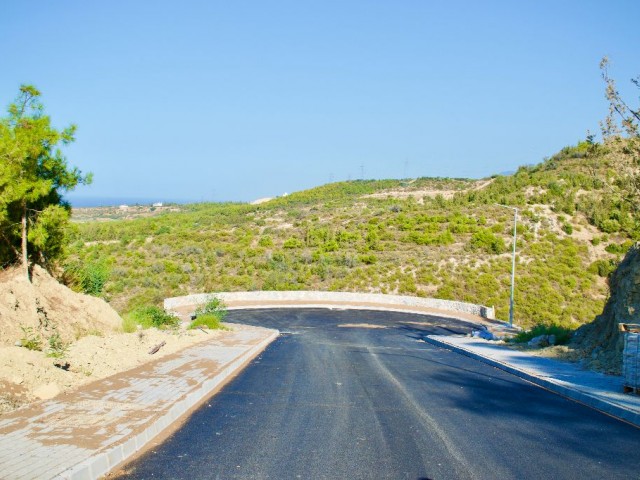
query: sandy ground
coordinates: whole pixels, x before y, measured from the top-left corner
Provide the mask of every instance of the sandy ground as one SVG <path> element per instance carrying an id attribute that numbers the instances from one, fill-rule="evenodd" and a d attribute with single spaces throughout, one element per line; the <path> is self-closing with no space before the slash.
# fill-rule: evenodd
<path id="1" fill-rule="evenodd" d="M 154 328 L 133 333 L 114 333 L 103 336 L 90 335 L 82 338 L 69 346 L 64 356 L 60 358 L 47 357 L 44 352 L 29 350 L 23 347 L 9 346 L 0 347 L 0 415 L 37 400 L 52 398 L 59 393 L 73 390 L 79 386 L 135 367 L 147 362 L 170 354 L 199 342 L 226 335 L 226 331 L 207 331 L 195 330 L 161 331 Z M 163 341 L 167 343 L 156 353 L 149 355 L 149 350 Z"/>

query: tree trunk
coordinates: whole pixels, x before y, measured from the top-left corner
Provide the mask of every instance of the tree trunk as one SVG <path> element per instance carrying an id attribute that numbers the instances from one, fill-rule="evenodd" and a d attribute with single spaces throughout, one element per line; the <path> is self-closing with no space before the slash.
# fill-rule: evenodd
<path id="1" fill-rule="evenodd" d="M 30 281 L 28 260 L 27 243 L 27 207 L 26 202 L 23 205 L 22 219 L 21 246 L 21 261 L 22 267 L 26 276 Z"/>

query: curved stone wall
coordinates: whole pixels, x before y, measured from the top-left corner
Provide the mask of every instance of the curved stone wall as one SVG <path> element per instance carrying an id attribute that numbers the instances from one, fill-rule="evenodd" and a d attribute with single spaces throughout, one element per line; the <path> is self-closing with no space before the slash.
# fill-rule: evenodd
<path id="1" fill-rule="evenodd" d="M 400 310 L 405 311 L 410 310 L 431 309 L 454 312 L 472 315 L 489 319 L 495 319 L 495 313 L 492 307 L 463 302 L 438 299 L 407 296 L 365 293 L 308 291 L 253 291 L 249 292 L 219 292 L 208 294 L 196 294 L 164 299 L 164 308 L 169 311 L 182 310 L 188 307 L 206 303 L 211 296 L 215 296 L 224 301 L 228 309 L 256 308 L 317 307 L 329 307 Z"/>

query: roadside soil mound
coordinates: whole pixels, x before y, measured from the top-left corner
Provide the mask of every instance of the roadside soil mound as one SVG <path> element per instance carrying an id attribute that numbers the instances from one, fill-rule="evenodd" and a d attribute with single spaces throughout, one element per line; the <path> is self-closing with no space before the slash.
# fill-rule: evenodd
<path id="1" fill-rule="evenodd" d="M 74 292 L 54 279 L 47 271 L 36 265 L 33 269 L 31 282 L 25 277 L 21 269 L 13 268 L 0 272 L 0 346 L 12 345 L 29 335 L 40 338 L 44 345 L 51 337 L 57 334 L 62 342 L 68 343 L 92 333 L 102 335 L 116 331 L 121 325 L 121 319 L 114 309 L 101 299 Z"/>
<path id="2" fill-rule="evenodd" d="M 150 329 L 132 333 L 113 333 L 103 336 L 89 335 L 68 346 L 62 357 L 56 358 L 48 357 L 45 352 L 29 350 L 23 347 L 12 346 L 0 347 L 0 415 L 37 400 L 53 398 L 60 393 L 70 391 L 84 384 L 104 378 L 176 352 L 201 341 L 214 339 L 226 335 L 226 331 L 212 331 L 190 330 L 164 331 Z M 148 353 L 161 342 L 165 342 L 158 352 L 152 355 Z"/>
<path id="3" fill-rule="evenodd" d="M 128 333 L 121 333 L 121 319 L 114 309 L 101 299 L 77 293 L 60 284 L 43 269 L 37 266 L 32 271 L 32 282 L 28 281 L 21 269 L 12 269 L 0 271 L 0 415 L 37 400 L 53 398 L 60 393 L 75 389 L 79 386 L 121 372 L 180 350 L 201 341 L 223 336 L 225 331 L 177 330 L 164 331 L 151 329 Z M 149 353 L 160 344 L 160 349 L 154 354 Z"/>

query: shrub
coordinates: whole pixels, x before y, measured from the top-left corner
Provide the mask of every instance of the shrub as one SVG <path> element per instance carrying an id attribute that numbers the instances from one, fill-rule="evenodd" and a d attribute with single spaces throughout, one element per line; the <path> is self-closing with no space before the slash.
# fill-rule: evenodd
<path id="1" fill-rule="evenodd" d="M 107 266 L 104 262 L 91 262 L 84 265 L 78 262 L 66 265 L 65 274 L 69 283 L 77 290 L 79 290 L 86 294 L 94 296 L 98 296 L 102 293 L 104 286 L 108 279 L 109 275 L 109 270 Z"/>
<path id="2" fill-rule="evenodd" d="M 590 273 L 594 273 L 601 277 L 607 277 L 616 269 L 617 264 L 614 260 L 610 259 L 609 260 L 603 259 L 594 261 L 589 267 L 588 270 Z"/>
<path id="3" fill-rule="evenodd" d="M 226 329 L 221 323 L 220 318 L 214 314 L 205 314 L 199 316 L 189 324 L 189 329 L 193 329 L 201 327 L 205 327 L 209 329 Z"/>
<path id="4" fill-rule="evenodd" d="M 628 250 L 631 245 L 631 242 L 625 242 L 621 244 L 613 243 L 609 244 L 605 247 L 605 251 L 609 253 L 616 254 L 623 254 Z"/>
<path id="5" fill-rule="evenodd" d="M 567 223 L 565 223 L 564 225 L 563 223 L 562 229 L 567 235 L 571 235 L 573 232 L 573 228 L 571 224 Z"/>
<path id="6" fill-rule="evenodd" d="M 263 236 L 262 236 L 258 242 L 258 245 L 264 247 L 269 247 L 273 246 L 273 241 L 271 236 L 267 235 Z"/>
<path id="7" fill-rule="evenodd" d="M 126 331 L 131 328 L 131 325 L 139 325 L 144 329 L 153 327 L 161 329 L 168 329 L 175 328 L 179 325 L 180 321 L 177 317 L 156 306 L 143 306 L 135 309 L 127 315 L 128 318 L 126 322 L 123 322 L 123 328 Z"/>
<path id="8" fill-rule="evenodd" d="M 227 314 L 226 306 L 222 300 L 216 297 L 210 297 L 209 301 L 196 309 L 195 314 L 197 318 L 203 316 L 213 316 L 217 318 L 219 322 L 223 321 Z"/>
<path id="9" fill-rule="evenodd" d="M 358 260 L 363 263 L 369 265 L 375 264 L 377 262 L 377 258 L 376 255 L 372 254 L 363 254 L 358 256 Z"/>
<path id="10" fill-rule="evenodd" d="M 488 253 L 500 254 L 506 252 L 506 247 L 504 241 L 501 237 L 498 237 L 488 229 L 482 228 L 472 235 L 470 244 L 473 249 L 480 249 L 485 251 Z"/>
<path id="11" fill-rule="evenodd" d="M 288 238 L 283 244 L 283 248 L 288 249 L 294 249 L 303 247 L 303 242 L 297 238 L 293 237 L 292 238 Z"/>
<path id="12" fill-rule="evenodd" d="M 554 335 L 556 339 L 555 344 L 558 345 L 563 345 L 569 342 L 573 333 L 572 329 L 567 328 L 555 325 L 547 325 L 537 324 L 529 330 L 523 331 L 514 336 L 512 340 L 517 343 L 525 343 L 538 336 L 543 335 Z"/>

